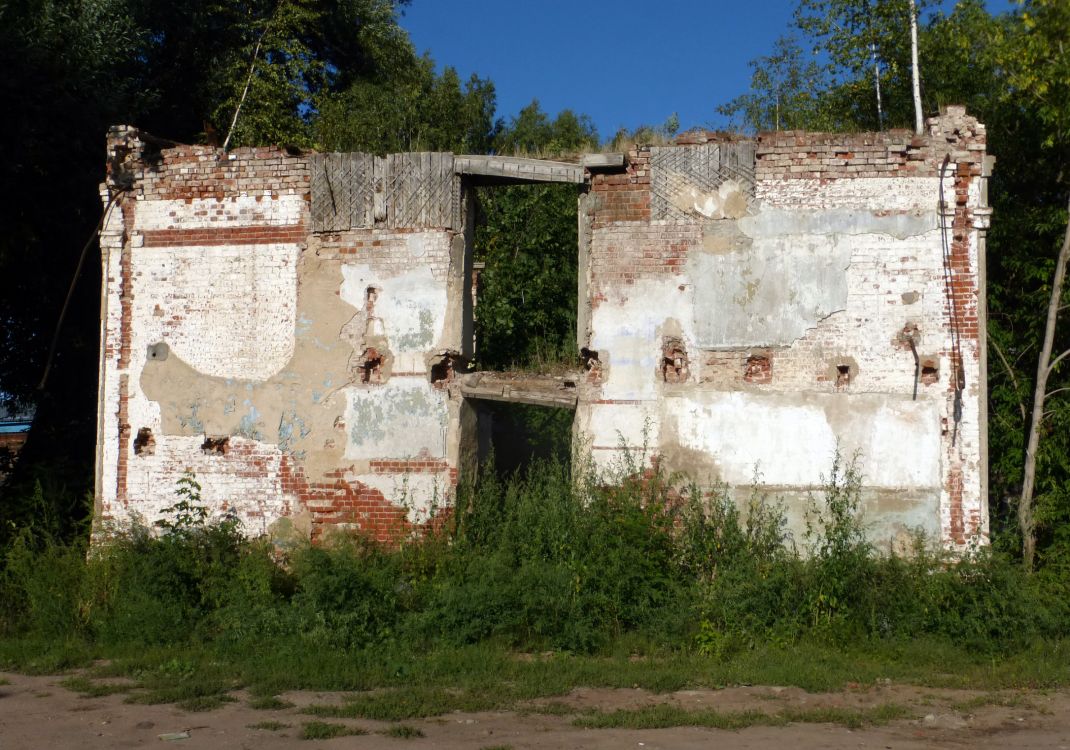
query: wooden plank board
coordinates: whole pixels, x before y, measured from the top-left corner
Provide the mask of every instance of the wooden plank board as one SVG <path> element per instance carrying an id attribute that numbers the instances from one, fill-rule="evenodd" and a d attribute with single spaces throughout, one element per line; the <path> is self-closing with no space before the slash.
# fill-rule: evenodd
<path id="1" fill-rule="evenodd" d="M 392 154 L 382 157 L 357 152 L 345 153 L 313 154 L 310 159 L 312 203 L 310 209 L 313 232 L 333 232 L 384 225 L 388 227 L 423 228 L 449 228 L 460 226 L 459 207 L 460 180 L 455 170 L 453 154 L 448 152 L 415 152 Z"/>
<path id="2" fill-rule="evenodd" d="M 459 174 L 498 177 L 517 182 L 559 182 L 577 184 L 582 184 L 585 178 L 584 169 L 581 165 L 555 161 L 501 156 L 459 156 L 454 159 L 455 171 Z"/>
<path id="3" fill-rule="evenodd" d="M 466 398 L 478 399 L 511 403 L 520 403 L 550 407 L 574 409 L 578 399 L 576 391 L 558 391 L 554 392 L 523 388 L 518 388 L 506 385 L 482 386 L 471 386 L 461 384 L 460 389 L 461 394 Z"/>

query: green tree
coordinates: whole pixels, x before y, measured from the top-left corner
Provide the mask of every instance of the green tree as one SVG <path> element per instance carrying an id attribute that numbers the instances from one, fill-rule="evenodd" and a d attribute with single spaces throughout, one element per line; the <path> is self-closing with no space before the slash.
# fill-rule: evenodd
<path id="1" fill-rule="evenodd" d="M 341 93 L 324 98 L 315 123 L 316 139 L 324 150 L 383 153 L 407 151 L 452 151 L 456 153 L 486 153 L 489 149 L 497 129 L 495 119 L 495 91 L 492 82 L 473 75 L 463 85 L 454 68 L 447 67 L 440 75 L 436 75 L 433 62 L 429 57 L 417 58 L 413 55 L 401 60 L 399 65 L 373 78 L 355 80 Z"/>
<path id="2" fill-rule="evenodd" d="M 805 52 L 794 34 L 777 38 L 772 53 L 752 61 L 751 91 L 717 108 L 719 113 L 758 131 L 799 129 L 828 130 L 836 129 L 837 123 L 829 101 L 825 95 L 831 85 L 828 66 L 819 63 L 816 56 Z"/>
<path id="3" fill-rule="evenodd" d="M 1020 15 L 1021 24 L 1012 38 L 1013 45 L 1006 57 L 1013 105 L 1033 112 L 1042 129 L 1038 133 L 1042 152 L 1049 157 L 1065 157 L 1070 146 L 1070 49 L 1067 44 L 1070 34 L 1070 6 L 1060 0 L 1028 0 Z M 1028 426 L 1018 513 L 1024 563 L 1029 570 L 1033 566 L 1036 547 L 1036 520 L 1033 506 L 1042 439 L 1046 430 L 1045 422 L 1055 416 L 1065 425 L 1068 412 L 1064 403 L 1051 410 L 1047 408 L 1047 398 L 1070 389 L 1070 385 L 1062 385 L 1070 368 L 1066 363 L 1070 353 L 1070 336 L 1058 328 L 1059 313 L 1066 305 L 1064 278 L 1070 254 L 1070 225 L 1065 211 L 1058 219 L 1065 227 L 1061 246 L 1055 255 L 1049 288 L 1047 310 L 1033 384 L 1032 408 Z M 1041 508 L 1044 521 L 1058 521 L 1060 541 L 1067 535 L 1066 526 L 1070 519 L 1067 506 L 1066 477 L 1067 458 L 1063 455 L 1054 457 L 1062 480 L 1053 487 Z M 1066 194 L 1066 176 L 1060 168 L 1054 187 L 1056 192 Z"/>
<path id="4" fill-rule="evenodd" d="M 834 81 L 844 94 L 853 93 L 842 100 L 842 104 L 850 107 L 856 122 L 864 129 L 879 129 L 912 123 L 913 103 L 911 87 L 910 3 L 906 0 L 800 0 L 795 13 L 795 24 L 827 58 Z M 931 0 L 918 0 L 917 10 L 920 15 L 936 3 Z"/>
<path id="5" fill-rule="evenodd" d="M 4 231 L 0 236 L 0 278 L 4 279 L 0 300 L 0 400 L 9 406 L 37 408 L 33 431 L 13 477 L 0 491 L 0 545 L 11 526 L 6 521 L 27 521 L 47 515 L 58 519 L 55 531 L 65 536 L 85 513 L 84 497 L 92 482 L 91 458 L 95 434 L 96 373 L 98 355 L 99 263 L 89 256 L 81 282 L 73 291 L 71 321 L 58 351 L 47 393 L 37 391 L 54 327 L 82 247 L 102 212 L 97 187 L 103 173 L 103 140 L 108 124 L 130 118 L 143 98 L 131 71 L 146 34 L 130 17 L 126 0 L 27 0 L 0 4 L 0 98 L 9 103 L 0 122 L 0 136 L 10 149 L 0 168 L 0 202 L 4 207 Z"/>
<path id="6" fill-rule="evenodd" d="M 359 80 L 374 76 L 404 60 L 411 50 L 406 33 L 397 25 L 397 11 L 409 0 L 175 0 L 129 0 L 131 14 L 138 27 L 146 30 L 146 42 L 136 67 L 140 84 L 151 100 L 137 123 L 153 133 L 188 142 L 203 136 L 223 141 L 247 83 L 251 82 L 232 141 L 233 146 L 255 143 L 311 143 L 310 123 L 321 101 Z"/>
<path id="7" fill-rule="evenodd" d="M 576 357 L 575 337 L 577 281 L 577 192 L 573 185 L 535 185 L 481 188 L 478 194 L 480 213 L 475 239 L 475 257 L 486 264 L 481 276 L 476 316 L 477 358 L 480 367 L 498 369 L 564 360 Z M 597 134 L 589 119 L 566 110 L 551 120 L 535 101 L 505 125 L 495 142 L 495 150 L 502 153 L 550 155 L 575 153 L 597 147 Z"/>

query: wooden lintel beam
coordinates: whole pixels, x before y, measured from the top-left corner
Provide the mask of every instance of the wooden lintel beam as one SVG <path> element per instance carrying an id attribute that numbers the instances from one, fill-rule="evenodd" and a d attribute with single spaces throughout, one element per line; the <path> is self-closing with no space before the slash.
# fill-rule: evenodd
<path id="1" fill-rule="evenodd" d="M 459 174 L 489 177 L 519 182 L 549 182 L 581 184 L 585 181 L 584 167 L 578 164 L 546 160 L 499 156 L 457 156 L 454 162 L 455 171 Z"/>

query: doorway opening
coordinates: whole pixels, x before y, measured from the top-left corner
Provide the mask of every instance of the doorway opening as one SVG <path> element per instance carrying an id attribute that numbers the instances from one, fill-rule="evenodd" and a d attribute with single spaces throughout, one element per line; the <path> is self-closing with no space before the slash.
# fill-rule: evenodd
<path id="1" fill-rule="evenodd" d="M 567 467 L 571 464 L 574 411 L 570 409 L 511 402 L 472 400 L 478 416 L 479 434 L 478 462 L 481 467 L 489 467 L 501 479 L 506 480 L 524 471 L 535 462 L 555 461 Z"/>
<path id="2" fill-rule="evenodd" d="M 474 363 L 477 370 L 558 374 L 577 366 L 576 328 L 578 303 L 577 190 L 574 184 L 538 184 L 526 185 L 481 186 L 475 191 L 477 198 L 476 222 L 473 244 Z"/>

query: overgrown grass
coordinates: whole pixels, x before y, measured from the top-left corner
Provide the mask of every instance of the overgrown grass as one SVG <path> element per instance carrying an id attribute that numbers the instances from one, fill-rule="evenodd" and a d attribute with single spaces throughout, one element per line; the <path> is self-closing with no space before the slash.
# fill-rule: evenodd
<path id="1" fill-rule="evenodd" d="M 65 686 L 87 694 L 127 692 L 130 703 L 175 703 L 194 711 L 218 707 L 235 688 L 249 689 L 256 709 L 288 708 L 274 696 L 298 688 L 354 692 L 341 704 L 308 708 L 313 715 L 400 721 L 445 713 L 521 706 L 533 699 L 563 695 L 576 686 L 645 688 L 656 692 L 747 683 L 795 685 L 811 690 L 836 690 L 848 682 L 871 684 L 881 678 L 944 687 L 1020 688 L 1070 683 L 1068 599 L 1059 576 L 1024 575 L 1014 563 L 984 549 L 953 560 L 920 544 L 911 557 L 875 553 L 860 531 L 858 472 L 838 461 L 811 507 L 802 552 L 786 544 L 783 509 L 758 490 L 740 509 L 723 489 L 703 490 L 658 471 L 629 466 L 609 484 L 582 465 L 540 464 L 508 481 L 488 472 L 475 487 L 464 487 L 447 526 L 388 548 L 360 538 L 296 550 L 280 561 L 269 544 L 244 539 L 235 525 L 205 523 L 191 479 L 161 534 L 137 528 L 92 551 L 23 532 L 4 553 L 0 582 L 0 667 L 42 674 L 82 668 Z M 122 687 L 96 681 L 110 676 L 129 679 Z"/>
<path id="2" fill-rule="evenodd" d="M 346 736 L 355 736 L 369 734 L 365 729 L 340 724 L 315 721 L 303 724 L 299 736 L 301 740 L 323 740 Z"/>
<path id="3" fill-rule="evenodd" d="M 291 725 L 282 722 L 269 720 L 247 725 L 247 728 L 256 730 L 275 731 L 291 728 Z"/>
<path id="4" fill-rule="evenodd" d="M 177 707 L 183 710 L 191 712 L 202 712 L 215 710 L 230 702 L 237 700 L 231 696 L 224 694 L 214 694 L 216 695 L 198 696 L 181 700 L 176 703 Z"/>
<path id="5" fill-rule="evenodd" d="M 353 698 L 341 705 L 311 705 L 304 710 L 306 714 L 330 717 L 362 718 L 385 721 L 391 721 L 439 715 L 455 711 L 477 712 L 501 707 L 510 703 L 510 695 L 477 689 L 425 688 L 413 686 Z"/>
<path id="6" fill-rule="evenodd" d="M 395 724 L 380 733 L 386 736 L 402 739 L 413 739 L 425 737 L 425 733 L 418 728 L 407 725 L 399 724 Z"/>
<path id="7" fill-rule="evenodd" d="M 84 676 L 72 676 L 58 683 L 63 688 L 82 694 L 86 698 L 98 697 L 129 692 L 133 687 L 128 684 L 112 684 L 96 682 Z"/>
<path id="8" fill-rule="evenodd" d="M 724 712 L 711 709 L 691 710 L 668 704 L 660 704 L 655 706 L 609 712 L 592 712 L 573 720 L 576 726 L 595 729 L 606 728 L 651 729 L 684 726 L 693 726 L 732 730 L 737 730 L 753 726 L 782 726 L 793 723 L 830 723 L 852 728 L 884 724 L 897 719 L 910 718 L 913 714 L 908 708 L 894 704 L 884 704 L 868 709 L 843 708 L 789 709 L 773 713 L 753 710 Z"/>

